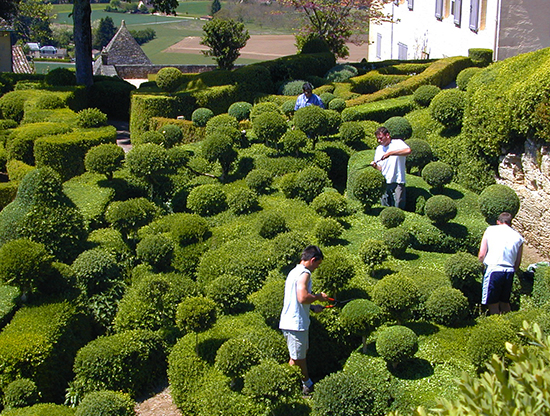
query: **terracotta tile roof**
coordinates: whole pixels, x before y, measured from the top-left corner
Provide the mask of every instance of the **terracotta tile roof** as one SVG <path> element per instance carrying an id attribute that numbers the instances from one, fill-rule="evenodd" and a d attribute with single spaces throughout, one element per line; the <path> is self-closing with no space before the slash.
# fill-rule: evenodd
<path id="1" fill-rule="evenodd" d="M 22 47 L 17 45 L 12 45 L 12 71 L 15 73 L 25 73 L 29 74 L 34 73 L 34 71 L 27 59 L 23 51 Z"/>

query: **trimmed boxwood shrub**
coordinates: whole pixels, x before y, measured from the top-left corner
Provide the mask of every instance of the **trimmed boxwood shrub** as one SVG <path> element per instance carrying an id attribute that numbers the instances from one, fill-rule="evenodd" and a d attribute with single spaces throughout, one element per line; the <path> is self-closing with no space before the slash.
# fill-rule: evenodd
<path id="1" fill-rule="evenodd" d="M 40 109 L 55 109 L 65 107 L 66 103 L 64 101 L 61 97 L 53 93 L 49 93 L 39 96 L 35 102 L 35 108 Z"/>
<path id="2" fill-rule="evenodd" d="M 239 101 L 232 103 L 228 109 L 228 114 L 233 117 L 234 117 L 239 121 L 241 121 L 249 119 L 251 110 L 254 106 L 248 102 Z"/>
<path id="3" fill-rule="evenodd" d="M 301 108 L 296 111 L 293 117 L 293 121 L 296 128 L 300 129 L 310 137 L 315 137 L 326 134 L 328 129 L 328 121 L 324 110 L 319 107 L 314 105 L 311 105 L 306 107 Z"/>
<path id="4" fill-rule="evenodd" d="M 179 69 L 172 67 L 164 67 L 158 71 L 156 78 L 156 83 L 158 87 L 165 91 L 170 93 L 176 91 L 182 84 L 185 78 L 183 74 Z"/>
<path id="5" fill-rule="evenodd" d="M 131 143 L 135 146 L 142 144 L 146 144 L 149 143 L 159 145 L 163 145 L 164 138 L 161 132 L 153 130 L 148 131 L 144 132 L 138 136 L 134 136 Z"/>
<path id="6" fill-rule="evenodd" d="M 251 190 L 247 188 L 241 188 L 234 192 L 229 195 L 227 200 L 228 204 L 230 210 L 236 214 L 246 214 L 250 213 L 259 209 L 259 203 L 257 194 Z"/>
<path id="7" fill-rule="evenodd" d="M 65 406 L 51 403 L 41 403 L 32 406 L 23 408 L 7 409 L 3 412 L 3 416 L 70 416 L 75 416 L 75 409 L 70 407 Z"/>
<path id="8" fill-rule="evenodd" d="M 207 184 L 205 185 L 201 185 L 192 189 L 189 194 L 187 200 L 187 207 L 196 214 L 203 216 L 209 216 L 217 214 L 223 211 L 227 208 L 226 194 L 222 186 L 215 184 Z"/>
<path id="9" fill-rule="evenodd" d="M 293 109 L 295 108 L 296 100 L 292 99 L 290 99 L 283 102 L 280 107 L 281 112 L 288 118 L 292 118 L 293 115 L 295 110 Z"/>
<path id="10" fill-rule="evenodd" d="M 2 401 L 5 409 L 25 407 L 34 405 L 40 400 L 40 393 L 34 381 L 26 378 L 20 378 L 8 384 L 4 391 L 4 396 Z"/>
<path id="11" fill-rule="evenodd" d="M 412 135 L 412 127 L 410 123 L 406 118 L 399 116 L 395 116 L 388 119 L 384 122 L 384 126 L 388 129 L 392 138 L 398 138 L 404 140 L 409 139 Z"/>
<path id="12" fill-rule="evenodd" d="M 308 167 L 298 172 L 295 178 L 295 185 L 297 189 L 297 197 L 309 203 L 322 192 L 325 187 L 331 186 L 330 180 L 325 170 L 315 166 Z"/>
<path id="13" fill-rule="evenodd" d="M 466 68 L 459 73 L 456 80 L 457 86 L 460 90 L 465 91 L 466 91 L 468 85 L 471 78 L 482 70 L 478 67 L 472 67 L 470 68 Z"/>
<path id="14" fill-rule="evenodd" d="M 411 152 L 406 159 L 406 163 L 407 171 L 410 172 L 412 168 L 416 167 L 421 172 L 424 167 L 433 160 L 433 155 L 432 148 L 426 140 L 414 138 L 406 140 L 407 145 L 411 148 Z"/>
<path id="15" fill-rule="evenodd" d="M 347 188 L 348 195 L 352 198 L 357 200 L 361 203 L 365 210 L 370 209 L 370 207 L 378 201 L 385 191 L 386 187 L 386 181 L 381 172 L 370 167 L 366 167 L 349 173 Z"/>
<path id="16" fill-rule="evenodd" d="M 205 297 L 198 296 L 196 297 L 191 297 L 186 299 L 178 305 L 176 313 L 176 324 L 182 331 L 199 333 L 208 329 L 214 324 L 216 317 L 216 305 L 214 301 Z"/>
<path id="17" fill-rule="evenodd" d="M 328 108 L 329 103 L 336 97 L 335 95 L 329 92 L 324 92 L 319 95 L 319 97 L 323 103 L 325 108 Z"/>
<path id="18" fill-rule="evenodd" d="M 436 195 L 429 198 L 426 202 L 424 209 L 425 214 L 430 220 L 436 224 L 443 224 L 455 218 L 457 213 L 457 209 L 456 204 L 453 199 L 445 195 Z"/>
<path id="19" fill-rule="evenodd" d="M 341 217 L 349 214 L 348 203 L 345 197 L 336 191 L 324 191 L 324 192 L 315 197 L 311 203 L 311 207 L 320 215 L 324 217 Z"/>
<path id="20" fill-rule="evenodd" d="M 244 376 L 244 386 L 242 393 L 256 401 L 267 403 L 273 406 L 284 398 L 295 398 L 299 396 L 300 376 L 298 371 L 290 366 L 283 364 L 282 365 L 270 360 L 265 360 L 260 364 L 251 368 Z"/>
<path id="21" fill-rule="evenodd" d="M 224 374 L 232 379 L 235 379 L 242 376 L 254 366 L 259 364 L 262 354 L 258 347 L 248 340 L 239 338 L 231 338 L 222 344 L 216 353 L 215 368 L 219 370 Z"/>
<path id="22" fill-rule="evenodd" d="M 138 259 L 150 265 L 157 270 L 165 270 L 169 268 L 175 247 L 173 241 L 168 237 L 161 234 L 155 235 L 147 236 L 138 243 L 136 247 L 136 255 Z"/>
<path id="23" fill-rule="evenodd" d="M 476 282 L 480 282 L 483 275 L 484 266 L 478 259 L 476 256 L 468 253 L 459 252 L 454 254 L 445 261 L 445 273 L 449 278 L 453 287 L 460 290 L 464 291 L 476 284 Z"/>
<path id="24" fill-rule="evenodd" d="M 340 64 L 342 65 L 337 65 L 329 70 L 323 77 L 330 82 L 346 82 L 349 78 L 354 77 L 358 75 L 358 70 L 354 66 L 345 64 Z"/>
<path id="25" fill-rule="evenodd" d="M 103 126 L 107 124 L 107 115 L 96 108 L 88 108 L 82 110 L 77 113 L 77 119 L 76 123 L 78 127 L 85 128 L 91 128 Z"/>
<path id="26" fill-rule="evenodd" d="M 395 326 L 387 327 L 379 331 L 376 341 L 376 350 L 383 359 L 396 369 L 397 365 L 410 359 L 415 355 L 418 350 L 418 337 L 414 331 L 404 326 L 396 325 Z"/>
<path id="27" fill-rule="evenodd" d="M 207 121 L 205 131 L 207 136 L 211 135 L 211 134 L 216 132 L 220 128 L 230 127 L 238 131 L 239 126 L 238 122 L 236 118 L 226 113 L 224 114 L 220 114 L 213 117 Z"/>
<path id="28" fill-rule="evenodd" d="M 468 315 L 468 308 L 469 304 L 468 300 L 460 290 L 453 288 L 445 287 L 441 287 L 434 290 L 425 303 L 425 312 L 429 319 L 438 324 L 449 326 L 454 326 L 462 320 Z"/>
<path id="29" fill-rule="evenodd" d="M 335 295 L 344 288 L 347 284 L 355 275 L 354 262 L 350 257 L 348 252 L 341 246 L 337 246 L 324 250 L 325 258 L 320 267 L 316 270 L 316 274 L 314 282 L 314 291 L 321 290 L 324 292 Z"/>
<path id="30" fill-rule="evenodd" d="M 366 337 L 379 325 L 382 318 L 382 311 L 380 307 L 373 302 L 367 299 L 354 299 L 345 305 L 340 313 L 339 320 L 343 328 L 351 334 L 361 336 L 363 341 L 363 352 L 366 352 Z"/>
<path id="31" fill-rule="evenodd" d="M 365 132 L 363 127 L 360 122 L 353 121 L 349 121 L 341 124 L 339 130 L 340 138 L 345 144 L 352 145 L 360 143 L 364 140 L 365 136 Z"/>
<path id="32" fill-rule="evenodd" d="M 468 56 L 476 66 L 483 67 L 487 66 L 493 62 L 493 52 L 491 49 L 481 48 L 472 48 L 468 50 Z"/>
<path id="33" fill-rule="evenodd" d="M 391 255 L 396 258 L 402 258 L 404 255 L 411 242 L 411 237 L 408 231 L 404 229 L 399 227 L 400 228 L 394 228 L 387 230 L 384 234 L 384 241 Z"/>
<path id="34" fill-rule="evenodd" d="M 341 114 L 346 108 L 347 107 L 345 99 L 339 98 L 338 97 L 331 100 L 328 105 L 328 109 L 337 111 Z"/>
<path id="35" fill-rule="evenodd" d="M 359 251 L 359 255 L 364 264 L 365 264 L 371 269 L 385 261 L 389 253 L 388 248 L 385 242 L 381 240 L 371 239 L 365 239 L 361 245 Z"/>
<path id="36" fill-rule="evenodd" d="M 372 300 L 378 305 L 390 313 L 400 322 L 401 322 L 409 315 L 410 309 L 417 305 L 420 297 L 420 293 L 416 284 L 411 278 L 402 275 L 394 274 L 385 277 L 381 280 L 377 282 L 372 291 Z"/>
<path id="37" fill-rule="evenodd" d="M 135 402 L 129 396 L 118 391 L 103 390 L 89 393 L 83 399 L 76 409 L 75 416 L 88 416 L 92 415 L 103 416 L 135 416 Z"/>
<path id="38" fill-rule="evenodd" d="M 300 130 L 287 130 L 282 136 L 279 141 L 282 146 L 282 150 L 287 153 L 292 153 L 297 154 L 300 150 L 306 146 L 308 138 L 306 134 Z"/>
<path id="39" fill-rule="evenodd" d="M 163 145 L 167 148 L 172 148 L 177 144 L 182 142 L 183 138 L 183 134 L 182 129 L 178 126 L 174 124 L 167 124 L 159 129 L 163 136 Z"/>
<path id="40" fill-rule="evenodd" d="M 258 139 L 266 143 L 277 143 L 279 140 L 287 130 L 287 124 L 285 119 L 280 113 L 272 112 L 264 112 L 264 113 L 257 115 L 252 123 L 253 125 L 253 130 Z"/>
<path id="41" fill-rule="evenodd" d="M 308 237 L 302 233 L 297 231 L 291 231 L 276 235 L 272 241 L 272 248 L 273 252 L 272 256 L 275 260 L 278 266 L 283 267 L 287 267 L 288 265 L 296 263 L 300 258 L 301 253 L 304 247 L 310 244 Z"/>
<path id="42" fill-rule="evenodd" d="M 46 73 L 44 80 L 45 83 L 51 86 L 69 86 L 76 85 L 76 76 L 75 72 L 69 69 L 65 68 L 56 68 Z"/>
<path id="43" fill-rule="evenodd" d="M 83 252 L 76 258 L 71 267 L 75 275 L 77 285 L 85 294 L 90 295 L 102 292 L 106 290 L 116 281 L 121 279 L 121 271 L 116 261 L 116 258 L 102 248 L 94 248 Z"/>
<path id="44" fill-rule="evenodd" d="M 284 294 L 285 280 L 281 278 L 277 279 L 268 280 L 260 289 L 249 296 L 249 300 L 254 306 L 254 310 L 262 315 L 268 325 L 274 328 L 278 328 L 278 325 L 281 311 L 283 306 Z M 288 233 L 281 234 L 276 238 L 286 237 Z M 295 257 L 291 259 L 296 261 L 296 255 L 287 257 Z M 301 245 L 299 250 L 303 250 L 304 245 Z"/>
<path id="45" fill-rule="evenodd" d="M 266 101 L 268 102 L 261 102 L 254 105 L 250 112 L 250 119 L 253 124 L 254 122 L 256 117 L 263 113 L 268 112 L 282 113 L 281 112 L 281 110 L 279 106 L 273 102 L 272 102 Z"/>
<path id="46" fill-rule="evenodd" d="M 514 217 L 519 210 L 520 204 L 519 198 L 514 190 L 505 185 L 497 184 L 489 186 L 482 191 L 478 200 L 481 213 L 489 224 L 496 224 L 497 217 L 503 212 L 509 212 Z"/>
<path id="47" fill-rule="evenodd" d="M 224 131 L 227 130 L 233 130 L 232 128 L 222 130 L 221 128 L 214 133 L 210 133 L 202 143 L 202 153 L 205 159 L 211 162 L 219 162 L 221 169 L 221 174 L 220 179 L 225 178 L 229 172 L 233 163 L 237 159 L 238 154 L 234 147 L 235 141 L 231 134 L 231 131 Z"/>
<path id="48" fill-rule="evenodd" d="M 197 109 L 193 111 L 191 118 L 195 126 L 200 127 L 205 127 L 207 123 L 210 119 L 214 117 L 214 112 L 208 108 L 197 108 Z"/>
<path id="49" fill-rule="evenodd" d="M 435 85 L 422 85 L 415 90 L 413 94 L 414 101 L 420 105 L 420 106 L 425 107 L 429 106 L 432 100 L 442 89 Z"/>
<path id="50" fill-rule="evenodd" d="M 291 80 L 283 83 L 279 88 L 279 93 L 280 95 L 289 96 L 294 96 L 298 95 L 302 93 L 302 88 L 303 84 L 307 81 L 301 80 Z"/>
<path id="51" fill-rule="evenodd" d="M 260 218 L 259 225 L 259 235 L 264 238 L 271 239 L 277 235 L 284 232 L 288 231 L 285 218 L 278 212 L 267 212 Z"/>
<path id="52" fill-rule="evenodd" d="M 243 307 L 250 292 L 250 287 L 246 279 L 239 276 L 234 276 L 229 274 L 225 274 L 218 277 L 207 285 L 204 291 L 208 298 L 212 299 L 216 304 L 220 312 L 227 314 L 236 313 L 242 311 Z"/>
<path id="53" fill-rule="evenodd" d="M 427 164 L 422 170 L 421 174 L 423 179 L 432 187 L 436 189 L 440 189 L 444 186 L 448 184 L 452 181 L 454 174 L 452 167 L 448 164 L 444 162 L 436 161 L 432 161 Z"/>
<path id="54" fill-rule="evenodd" d="M 0 97 L 0 113 L 3 119 L 8 119 L 13 120 L 18 123 L 23 119 L 24 113 L 24 105 L 29 96 L 28 91 L 11 91 L 6 93 Z"/>
<path id="55" fill-rule="evenodd" d="M 87 171 L 106 175 L 107 179 L 111 180 L 115 171 L 121 168 L 125 157 L 124 150 L 119 146 L 115 144 L 103 144 L 92 147 L 86 154 L 84 162 Z"/>
<path id="56" fill-rule="evenodd" d="M 133 237 L 139 228 L 147 224 L 159 216 L 160 210 L 158 206 L 145 198 L 132 198 L 125 201 L 116 201 L 110 204 L 107 209 L 105 214 L 105 218 L 109 224 L 122 233 L 124 237 L 129 236 Z"/>
<path id="57" fill-rule="evenodd" d="M 386 207 L 382 209 L 379 215 L 379 218 L 382 224 L 386 228 L 393 228 L 397 227 L 402 224 L 405 220 L 405 215 L 404 211 L 396 207 Z"/>
<path id="58" fill-rule="evenodd" d="M 265 194 L 270 191 L 272 182 L 273 176 L 269 171 L 261 169 L 252 169 L 247 175 L 245 179 L 247 186 L 257 193 L 260 194 Z"/>
<path id="59" fill-rule="evenodd" d="M 443 90 L 436 95 L 432 100 L 429 106 L 430 115 L 437 121 L 449 128 L 456 128 L 461 126 L 466 102 L 465 92 L 457 89 L 451 89 L 449 90 Z"/>
<path id="60" fill-rule="evenodd" d="M 337 241 L 343 232 L 344 230 L 343 226 L 339 222 L 332 218 L 324 218 L 319 220 L 315 226 L 314 230 L 314 234 L 319 244 L 324 245 L 329 245 Z"/>

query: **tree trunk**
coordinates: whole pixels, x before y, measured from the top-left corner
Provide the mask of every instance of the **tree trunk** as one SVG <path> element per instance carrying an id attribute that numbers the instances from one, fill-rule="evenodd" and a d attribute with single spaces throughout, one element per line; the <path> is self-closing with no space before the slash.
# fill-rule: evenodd
<path id="1" fill-rule="evenodd" d="M 73 14 L 74 28 L 75 55 L 76 63 L 76 79 L 78 84 L 89 86 L 93 84 L 92 61 L 92 43 L 91 20 L 91 8 L 89 0 L 74 0 Z"/>

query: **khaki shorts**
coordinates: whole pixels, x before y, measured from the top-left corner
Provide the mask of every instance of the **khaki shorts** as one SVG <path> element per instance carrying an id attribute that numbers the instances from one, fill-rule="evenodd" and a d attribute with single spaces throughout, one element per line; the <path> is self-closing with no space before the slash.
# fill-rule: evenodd
<path id="1" fill-rule="evenodd" d="M 286 340 L 289 353 L 291 359 L 295 360 L 302 359 L 306 358 L 307 351 L 309 347 L 309 338 L 308 331 L 302 331 L 282 330 L 284 336 Z"/>

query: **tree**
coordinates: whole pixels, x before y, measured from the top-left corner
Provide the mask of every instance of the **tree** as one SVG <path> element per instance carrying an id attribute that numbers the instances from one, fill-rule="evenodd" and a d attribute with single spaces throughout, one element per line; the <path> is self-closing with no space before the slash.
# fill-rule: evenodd
<path id="1" fill-rule="evenodd" d="M 212 2 L 211 9 L 211 15 L 214 16 L 220 9 L 221 11 L 221 5 L 220 0 L 215 0 Z"/>
<path id="2" fill-rule="evenodd" d="M 345 44 L 353 34 L 360 35 L 368 35 L 370 23 L 378 24 L 384 21 L 390 21 L 390 16 L 384 14 L 383 9 L 384 5 L 392 0 L 344 0 L 336 2 L 332 0 L 282 0 L 282 3 L 294 7 L 305 14 L 305 22 L 297 36 L 297 42 L 299 47 L 312 37 L 317 37 L 326 41 L 331 51 L 338 57 L 344 58 L 349 55 L 349 51 Z M 356 43 L 363 43 L 358 37 Z"/>
<path id="3" fill-rule="evenodd" d="M 40 0 L 26 0 L 18 3 L 17 12 L 13 20 L 13 25 L 15 32 L 17 38 L 27 42 L 32 41 L 42 43 L 49 43 L 53 36 L 52 31 L 50 27 L 51 19 L 56 17 L 53 13 L 53 6 Z"/>
<path id="4" fill-rule="evenodd" d="M 117 29 L 111 17 L 108 16 L 100 19 L 98 28 L 94 31 L 93 42 L 93 48 L 97 49 L 101 49 L 107 45 L 116 33 Z"/>
<path id="5" fill-rule="evenodd" d="M 1 18 L 9 22 L 11 22 L 17 12 L 17 7 L 20 1 L 21 0 L 0 0 L 0 18 Z"/>
<path id="6" fill-rule="evenodd" d="M 247 29 L 245 31 L 244 24 L 231 20 L 223 20 L 216 18 L 202 26 L 205 35 L 202 39 L 201 44 L 209 47 L 209 51 L 202 51 L 205 56 L 213 56 L 217 63 L 219 68 L 229 70 L 233 68 L 235 60 L 240 56 L 239 50 L 243 48 L 250 37 Z"/>

